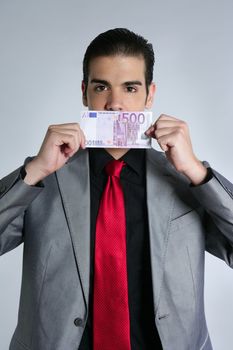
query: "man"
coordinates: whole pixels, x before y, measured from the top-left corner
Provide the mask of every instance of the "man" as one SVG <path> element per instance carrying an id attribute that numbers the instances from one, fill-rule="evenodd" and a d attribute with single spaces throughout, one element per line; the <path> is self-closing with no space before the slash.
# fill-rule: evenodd
<path id="1" fill-rule="evenodd" d="M 164 152 L 152 150 L 106 149 L 85 150 L 85 136 L 79 125 L 75 123 L 50 126 L 37 156 L 26 160 L 25 165 L 3 179 L 0 184 L 0 254 L 4 253 L 24 242 L 23 274 L 18 323 L 10 346 L 10 350 L 41 350 L 106 349 L 105 340 L 112 342 L 111 349 L 125 349 L 212 350 L 205 319 L 203 291 L 204 273 L 204 249 L 232 265 L 233 251 L 233 185 L 206 164 L 198 160 L 193 151 L 186 123 L 170 116 L 162 115 L 146 132 L 147 136 L 156 139 Z M 101 34 L 88 46 L 84 59 L 83 68 L 84 77 L 82 83 L 83 103 L 91 110 L 140 111 L 151 107 L 155 91 L 153 76 L 154 56 L 152 46 L 143 38 L 125 29 L 114 29 Z M 127 284 L 129 319 L 129 345 L 117 347 L 121 339 L 114 338 L 115 330 L 103 332 L 103 345 L 96 345 L 95 330 L 98 324 L 93 303 L 96 291 L 96 255 L 98 214 L 107 179 L 104 167 L 115 159 L 125 162 L 120 178 L 125 200 L 126 226 Z M 118 307 L 104 323 L 112 322 L 120 311 Z M 108 290 L 109 282 L 107 275 L 103 275 Z M 120 336 L 125 332 L 119 322 Z"/>

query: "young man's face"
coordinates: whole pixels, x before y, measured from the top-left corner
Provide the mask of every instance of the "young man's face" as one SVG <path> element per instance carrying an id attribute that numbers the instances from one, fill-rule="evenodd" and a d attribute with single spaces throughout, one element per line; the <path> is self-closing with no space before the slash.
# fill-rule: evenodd
<path id="1" fill-rule="evenodd" d="M 114 56 L 103 56 L 95 58 L 90 62 L 89 71 L 88 84 L 86 92 L 86 95 L 83 95 L 83 103 L 90 110 L 108 110 L 141 111 L 147 108 L 151 108 L 153 97 L 155 90 L 155 85 L 151 84 L 147 95 L 145 80 L 145 66 L 144 59 L 140 57 L 135 57 L 119 55 Z M 84 82 L 82 86 L 82 91 L 85 91 Z"/>

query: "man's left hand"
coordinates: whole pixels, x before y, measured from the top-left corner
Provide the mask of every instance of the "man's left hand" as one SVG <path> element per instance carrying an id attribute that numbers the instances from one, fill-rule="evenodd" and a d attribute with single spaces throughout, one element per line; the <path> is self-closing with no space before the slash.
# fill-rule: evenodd
<path id="1" fill-rule="evenodd" d="M 193 151 L 188 126 L 184 121 L 175 118 L 164 114 L 162 114 L 152 126 L 146 131 L 146 135 L 156 139 L 159 145 L 166 155 L 167 159 L 171 162 L 175 169 L 183 174 L 188 177 L 191 182 L 195 185 L 201 184 L 204 180 L 207 174 L 207 170 L 202 163 L 198 160 Z"/>

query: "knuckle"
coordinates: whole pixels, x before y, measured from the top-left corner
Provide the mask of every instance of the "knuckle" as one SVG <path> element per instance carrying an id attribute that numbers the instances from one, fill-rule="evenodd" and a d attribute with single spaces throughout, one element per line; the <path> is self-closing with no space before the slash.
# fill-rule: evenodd
<path id="1" fill-rule="evenodd" d="M 181 134 L 182 130 L 180 127 L 178 127 L 174 130 L 174 134 L 177 136 L 179 136 Z"/>
<path id="2" fill-rule="evenodd" d="M 154 126 L 154 130 L 157 130 L 163 127 L 163 122 L 161 121 L 157 121 Z"/>
<path id="3" fill-rule="evenodd" d="M 68 136 L 71 141 L 75 141 L 76 139 L 76 135 L 74 134 L 69 134 Z"/>
<path id="4" fill-rule="evenodd" d="M 180 127 L 186 129 L 187 127 L 187 123 L 186 122 L 181 120 L 180 123 Z"/>
<path id="5" fill-rule="evenodd" d="M 161 114 L 157 120 L 156 124 L 161 120 L 163 120 L 165 116 L 164 114 Z"/>
<path id="6" fill-rule="evenodd" d="M 161 114 L 159 118 L 159 119 L 163 119 L 171 116 L 168 115 L 166 114 Z"/>
<path id="7" fill-rule="evenodd" d="M 50 137 L 55 135 L 56 134 L 55 130 L 51 129 L 49 129 L 48 132 Z"/>
<path id="8" fill-rule="evenodd" d="M 75 130 L 80 130 L 80 126 L 79 123 L 73 123 L 72 125 Z"/>
<path id="9" fill-rule="evenodd" d="M 48 129 L 49 131 L 54 129 L 56 126 L 57 125 L 52 124 L 50 125 L 49 125 Z"/>
<path id="10" fill-rule="evenodd" d="M 184 137 L 182 136 L 186 133 L 184 133 L 184 129 L 182 127 L 178 127 L 175 133 L 177 137 L 180 137 L 178 138 L 182 137 Z"/>
<path id="11" fill-rule="evenodd" d="M 163 140 L 160 138 L 158 138 L 157 141 L 160 146 L 163 144 Z"/>
<path id="12" fill-rule="evenodd" d="M 57 134 L 56 128 L 54 124 L 53 126 L 51 126 L 49 127 L 47 132 L 49 135 L 49 136 Z"/>

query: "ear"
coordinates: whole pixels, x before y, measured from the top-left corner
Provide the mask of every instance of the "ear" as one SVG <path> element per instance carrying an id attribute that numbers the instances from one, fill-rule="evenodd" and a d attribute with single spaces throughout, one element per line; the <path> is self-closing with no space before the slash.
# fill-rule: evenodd
<path id="1" fill-rule="evenodd" d="M 155 83 L 151 83 L 149 87 L 148 95 L 147 96 L 146 103 L 145 107 L 149 109 L 151 108 L 153 103 L 154 97 L 154 95 L 156 91 L 156 87 Z"/>
<path id="2" fill-rule="evenodd" d="M 83 80 L 81 86 L 82 94 L 82 98 L 83 104 L 86 108 L 88 106 L 86 92 L 86 86 Z"/>

